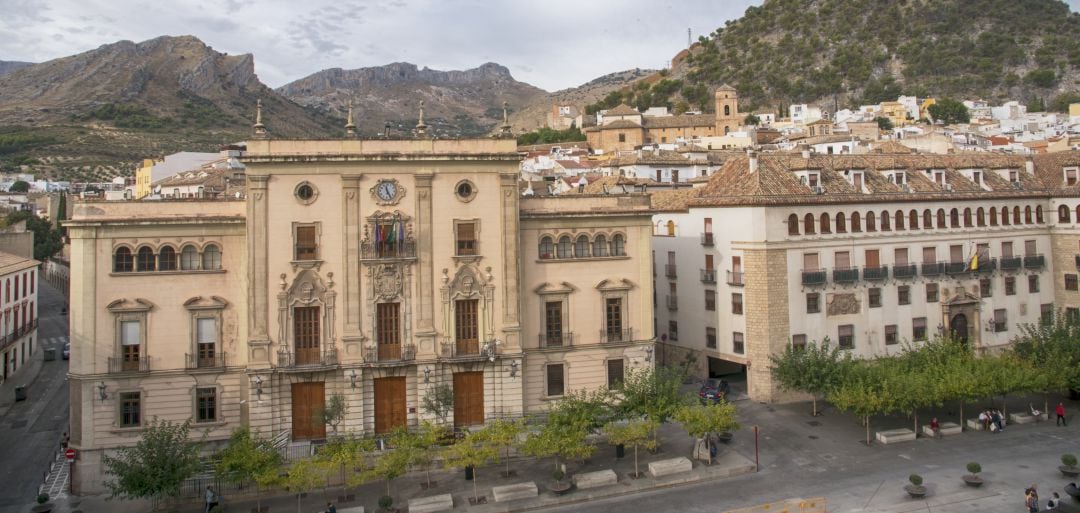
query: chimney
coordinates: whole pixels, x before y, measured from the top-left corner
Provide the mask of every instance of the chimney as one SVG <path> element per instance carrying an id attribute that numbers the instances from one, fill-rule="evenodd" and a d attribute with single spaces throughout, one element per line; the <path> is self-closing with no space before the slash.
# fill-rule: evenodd
<path id="1" fill-rule="evenodd" d="M 1030 174 L 1034 175 L 1035 170 L 1033 157 L 1029 155 L 1025 157 L 1025 165 L 1026 171 Z"/>
<path id="2" fill-rule="evenodd" d="M 749 173 L 756 173 L 758 170 L 758 158 L 757 153 L 753 150 L 748 150 L 747 154 L 749 159 Z"/>

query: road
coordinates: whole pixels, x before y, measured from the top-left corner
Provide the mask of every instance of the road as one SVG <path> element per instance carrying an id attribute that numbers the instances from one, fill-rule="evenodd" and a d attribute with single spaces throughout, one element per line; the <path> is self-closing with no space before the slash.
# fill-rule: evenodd
<path id="1" fill-rule="evenodd" d="M 33 501 L 55 455 L 61 435 L 67 430 L 69 413 L 69 397 L 67 381 L 68 362 L 61 359 L 60 354 L 68 335 L 68 322 L 66 316 L 61 316 L 60 311 L 64 304 L 63 296 L 40 279 L 37 286 L 39 306 L 39 322 L 35 343 L 40 345 L 35 350 L 34 357 L 38 362 L 26 365 L 25 371 L 12 376 L 16 383 L 28 385 L 28 400 L 15 403 L 10 396 L 0 397 L 0 460 L 3 464 L 0 473 L 4 486 L 0 486 L 0 513 L 21 512 Z M 56 348 L 56 361 L 41 362 L 45 348 Z M 10 386 L 4 386 L 3 391 L 10 395 Z M 36 377 L 31 376 L 37 368 L 41 368 Z"/>

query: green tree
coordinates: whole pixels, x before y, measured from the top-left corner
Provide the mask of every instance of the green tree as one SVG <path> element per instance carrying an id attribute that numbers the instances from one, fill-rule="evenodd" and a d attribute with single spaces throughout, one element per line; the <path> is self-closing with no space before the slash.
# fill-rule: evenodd
<path id="1" fill-rule="evenodd" d="M 1046 88 L 1052 88 L 1057 84 L 1058 78 L 1053 69 L 1037 69 L 1029 72 L 1024 76 L 1024 82 L 1037 87 Z"/>
<path id="2" fill-rule="evenodd" d="M 324 406 L 316 412 L 316 416 L 319 422 L 325 425 L 330 425 L 334 434 L 336 434 L 338 425 L 344 420 L 348 410 L 348 406 L 344 396 L 339 393 L 333 393 L 327 400 Z"/>
<path id="3" fill-rule="evenodd" d="M 745 125 L 754 126 L 758 125 L 760 122 L 760 118 L 753 114 L 749 114 L 744 118 L 743 122 Z"/>
<path id="4" fill-rule="evenodd" d="M 689 405 L 684 405 L 677 409 L 673 418 L 682 425 L 690 437 L 695 440 L 700 438 L 705 440 L 709 451 L 709 464 L 712 464 L 712 456 L 710 434 L 715 433 L 727 433 L 737 430 L 739 426 L 735 417 L 735 406 L 725 401 L 716 403 Z"/>
<path id="5" fill-rule="evenodd" d="M 840 410 L 852 412 L 861 418 L 866 431 L 866 444 L 871 445 L 870 429 L 870 416 L 895 411 L 892 397 L 885 394 L 892 391 L 884 386 L 878 376 L 876 367 L 869 365 L 857 365 L 845 374 L 845 378 L 839 386 L 828 394 L 827 399 Z"/>
<path id="6" fill-rule="evenodd" d="M 812 398 L 812 416 L 818 416 L 817 404 L 818 398 L 824 396 L 836 388 L 842 381 L 845 369 L 850 362 L 849 354 L 836 347 L 831 348 L 827 336 L 820 344 L 814 343 L 808 344 L 804 347 L 787 346 L 782 354 L 770 356 L 771 365 L 770 370 L 773 377 L 783 389 L 798 391 L 810 394 Z"/>
<path id="7" fill-rule="evenodd" d="M 606 434 L 608 442 L 612 445 L 620 445 L 632 447 L 634 454 L 634 477 L 640 477 L 638 460 L 639 449 L 655 450 L 658 444 L 652 435 L 657 426 L 654 420 L 633 420 L 610 423 L 603 428 L 603 432 Z"/>
<path id="8" fill-rule="evenodd" d="M 366 464 L 366 455 L 374 450 L 375 446 L 374 440 L 355 436 L 339 436 L 330 438 L 326 444 L 320 448 L 317 456 L 331 468 L 336 468 L 340 474 L 343 492 L 348 488 L 358 486 L 367 480 L 364 471 Z"/>
<path id="9" fill-rule="evenodd" d="M 367 476 L 383 479 L 386 484 L 386 495 L 391 497 L 391 481 L 405 474 L 415 458 L 414 454 L 417 449 L 408 439 L 411 435 L 405 428 L 399 427 L 390 434 L 391 449 L 384 450 L 378 457 L 372 467 L 366 471 Z"/>
<path id="10" fill-rule="evenodd" d="M 321 461 L 314 458 L 305 458 L 292 463 L 284 478 L 284 482 L 288 489 L 295 494 L 297 502 L 297 513 L 301 513 L 302 507 L 302 495 L 325 485 L 327 474 L 330 470 L 325 461 Z"/>
<path id="11" fill-rule="evenodd" d="M 487 443 L 491 444 L 497 451 L 501 449 L 505 455 L 502 458 L 506 466 L 504 476 L 511 476 L 509 465 L 511 449 L 518 443 L 518 438 L 525 430 L 524 420 L 510 420 L 498 419 L 490 423 L 482 430 L 483 437 Z"/>
<path id="12" fill-rule="evenodd" d="M 246 427 L 234 430 L 226 447 L 217 454 L 218 462 L 214 470 L 218 478 L 241 486 L 254 481 L 256 488 L 257 511 L 261 511 L 261 490 L 278 484 L 282 463 L 281 455 L 268 440 L 259 439 L 257 433 L 253 433 Z"/>
<path id="13" fill-rule="evenodd" d="M 555 143 L 566 142 L 585 141 L 586 137 L 584 133 L 575 126 L 562 130 L 557 130 L 546 127 L 541 127 L 535 131 L 519 135 L 517 141 L 519 145 L 550 144 Z"/>
<path id="14" fill-rule="evenodd" d="M 439 384 L 429 388 L 422 399 L 421 406 L 422 411 L 437 418 L 440 424 L 446 424 L 449 414 L 453 411 L 454 403 L 454 395 L 452 390 L 447 384 Z"/>
<path id="15" fill-rule="evenodd" d="M 4 226 L 10 226 L 22 221 L 26 221 L 26 228 L 34 233 L 34 259 L 44 261 L 59 251 L 62 247 L 61 232 L 53 227 L 49 222 L 29 212 L 23 211 L 9 213 L 4 220 Z"/>
<path id="16" fill-rule="evenodd" d="M 1080 103 L 1080 92 L 1070 91 L 1061 94 L 1053 98 L 1049 105 L 1048 104 L 1049 109 L 1055 112 L 1063 112 L 1067 113 L 1071 104 L 1076 103 Z"/>
<path id="17" fill-rule="evenodd" d="M 538 458 L 554 457 L 554 470 L 560 470 L 560 460 L 585 459 L 592 455 L 596 448 L 587 442 L 588 431 L 579 426 L 551 422 L 550 420 L 541 426 L 540 431 L 531 433 L 521 447 L 524 454 Z"/>
<path id="18" fill-rule="evenodd" d="M 199 469 L 198 444 L 189 440 L 190 420 L 177 425 L 168 421 L 158 421 L 155 417 L 143 432 L 139 441 L 133 446 L 118 448 L 115 457 L 104 453 L 102 461 L 106 473 L 110 478 L 104 483 L 110 492 L 112 498 L 130 499 L 151 499 L 156 507 L 162 500 L 179 496 L 181 484 Z"/>
<path id="19" fill-rule="evenodd" d="M 883 116 L 879 116 L 874 118 L 880 130 L 885 131 L 892 131 L 894 128 L 894 126 L 891 119 Z"/>
<path id="20" fill-rule="evenodd" d="M 970 119 L 967 107 L 959 101 L 949 98 L 942 98 L 929 107 L 928 111 L 935 121 L 939 121 L 947 125 L 961 123 L 968 123 Z"/>
<path id="21" fill-rule="evenodd" d="M 470 432 L 447 449 L 444 461 L 446 468 L 463 469 L 471 467 L 473 471 L 473 501 L 478 503 L 479 499 L 477 488 L 478 474 L 478 468 L 491 462 L 498 456 L 495 447 L 487 443 L 483 435 L 479 432 Z"/>
<path id="22" fill-rule="evenodd" d="M 16 181 L 9 187 L 8 192 L 15 193 L 25 193 L 29 191 L 30 185 L 28 182 L 20 180 Z"/>
<path id="23" fill-rule="evenodd" d="M 643 417 L 655 421 L 658 427 L 669 420 L 679 406 L 687 403 L 688 399 L 681 391 L 682 382 L 685 376 L 685 368 L 675 369 L 664 367 L 654 369 L 639 369 L 630 371 L 616 390 L 617 395 L 622 396 L 618 407 L 619 417 L 626 419 Z M 659 431 L 657 427 L 654 431 L 654 437 L 659 444 Z"/>
<path id="24" fill-rule="evenodd" d="M 424 421 L 419 428 L 409 440 L 415 450 L 412 456 L 411 465 L 424 467 L 425 471 L 428 489 L 432 487 L 432 483 L 430 474 L 432 463 L 438 459 L 444 450 L 441 442 L 452 434 L 447 427 Z"/>

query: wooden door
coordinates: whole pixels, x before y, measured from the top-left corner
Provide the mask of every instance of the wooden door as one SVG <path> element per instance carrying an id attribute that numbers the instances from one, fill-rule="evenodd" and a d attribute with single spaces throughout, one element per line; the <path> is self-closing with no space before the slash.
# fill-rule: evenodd
<path id="1" fill-rule="evenodd" d="M 375 433 L 387 433 L 398 427 L 405 427 L 407 423 L 406 408 L 406 378 L 402 377 L 376 378 L 374 383 Z"/>
<path id="2" fill-rule="evenodd" d="M 292 399 L 292 412 L 293 440 L 299 440 L 325 439 L 325 424 L 320 414 L 325 407 L 325 391 L 323 382 L 315 382 L 313 383 L 295 383 L 291 385 Z"/>
<path id="3" fill-rule="evenodd" d="M 470 354 L 479 354 L 478 304 L 478 300 L 472 299 L 470 300 L 457 300 L 455 303 L 455 330 L 457 350 L 457 354 L 461 355 Z"/>
<path id="4" fill-rule="evenodd" d="M 379 303 L 376 308 L 376 321 L 378 356 L 378 361 L 397 360 L 402 358 L 401 349 L 400 309 L 398 303 Z"/>
<path id="5" fill-rule="evenodd" d="M 320 362 L 320 349 L 319 344 L 320 330 L 319 307 L 296 307 L 294 311 L 294 343 L 296 356 L 295 365 L 316 364 Z"/>
<path id="6" fill-rule="evenodd" d="M 463 372 L 453 374 L 454 406 L 454 427 L 479 425 L 484 423 L 484 397 L 483 372 Z"/>

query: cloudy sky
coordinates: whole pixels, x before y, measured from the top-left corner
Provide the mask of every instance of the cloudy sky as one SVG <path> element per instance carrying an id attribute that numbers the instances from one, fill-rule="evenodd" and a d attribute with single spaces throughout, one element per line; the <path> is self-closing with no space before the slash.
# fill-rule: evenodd
<path id="1" fill-rule="evenodd" d="M 231 54 L 254 53 L 258 76 L 273 88 L 326 68 L 339 67 L 349 69 L 405 61 L 437 69 L 467 69 L 492 60 L 508 67 L 516 78 L 548 90 L 577 86 L 602 74 L 632 68 L 660 68 L 686 44 L 688 27 L 695 39 L 740 16 L 748 5 L 759 4 L 758 0 L 203 0 L 0 0 L 0 60 L 43 61 L 85 51 L 120 40 L 141 41 L 162 35 L 195 35 L 217 50 Z M 1068 0 L 1074 12 L 1080 7 L 1080 0 Z"/>

